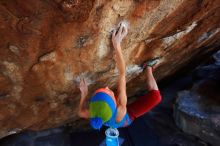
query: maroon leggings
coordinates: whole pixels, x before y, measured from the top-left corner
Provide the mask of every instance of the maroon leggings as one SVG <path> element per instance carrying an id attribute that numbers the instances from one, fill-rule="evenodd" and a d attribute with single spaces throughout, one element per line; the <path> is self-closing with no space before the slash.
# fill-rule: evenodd
<path id="1" fill-rule="evenodd" d="M 128 114 L 132 121 L 141 116 L 150 110 L 158 104 L 161 100 L 161 95 L 159 90 L 153 90 L 149 91 L 146 95 L 140 97 L 135 101 L 127 106 L 127 110 Z"/>

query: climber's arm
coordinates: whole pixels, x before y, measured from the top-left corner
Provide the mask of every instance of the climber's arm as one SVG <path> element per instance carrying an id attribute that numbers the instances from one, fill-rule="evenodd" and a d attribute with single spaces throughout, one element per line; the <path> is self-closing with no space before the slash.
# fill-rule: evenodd
<path id="1" fill-rule="evenodd" d="M 89 111 L 87 107 L 86 109 L 86 104 L 87 98 L 86 98 L 88 94 L 88 87 L 86 82 L 84 78 L 82 80 L 81 78 L 80 84 L 80 88 L 79 86 L 81 93 L 81 98 L 80 100 L 78 113 L 79 117 L 88 119 L 89 117 Z"/>
<path id="2" fill-rule="evenodd" d="M 126 113 L 127 109 L 126 107 L 127 103 L 126 85 L 126 79 L 125 75 L 121 75 L 123 74 L 119 75 L 118 84 L 118 107 L 117 105 L 118 112 L 116 118 L 116 122 L 120 122 L 123 118 Z"/>
<path id="3" fill-rule="evenodd" d="M 117 47 L 115 54 L 116 52 L 115 62 L 116 60 L 117 67 L 119 71 L 118 82 L 118 89 L 117 87 L 118 93 L 118 98 L 117 105 L 118 103 L 117 107 L 118 111 L 116 118 L 116 122 L 120 122 L 123 118 L 126 113 L 127 98 L 126 89 L 126 78 L 125 73 L 126 75 L 125 70 L 125 64 L 122 53 L 120 48 L 118 49 Z"/>
<path id="4" fill-rule="evenodd" d="M 125 68 L 126 68 L 124 59 L 122 54 L 121 49 L 116 49 L 116 55 L 115 59 L 117 67 L 119 71 L 118 82 L 118 89 L 117 87 L 118 93 L 118 106 L 122 106 L 126 108 L 127 101 L 126 86 L 126 73 Z"/>
<path id="5" fill-rule="evenodd" d="M 114 49 L 115 57 L 114 55 L 115 62 L 116 60 L 116 65 L 118 69 L 119 73 L 118 82 L 118 97 L 117 106 L 118 112 L 116 117 L 116 121 L 119 122 L 121 121 L 126 113 L 127 96 L 126 91 L 126 67 L 122 52 L 120 42 L 121 44 L 122 39 L 126 36 L 127 32 L 127 28 L 123 27 L 125 26 L 120 25 L 120 27 L 117 34 L 115 29 L 112 36 L 112 41 Z"/>
<path id="6" fill-rule="evenodd" d="M 89 112 L 87 108 L 86 107 L 86 99 L 85 101 L 86 97 L 81 97 L 79 107 L 78 113 L 79 117 L 87 119 L 89 118 Z"/>

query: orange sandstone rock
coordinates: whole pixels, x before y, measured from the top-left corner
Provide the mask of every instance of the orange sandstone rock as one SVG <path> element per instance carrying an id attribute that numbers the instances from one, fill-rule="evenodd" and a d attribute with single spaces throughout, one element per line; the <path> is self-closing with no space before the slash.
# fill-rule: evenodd
<path id="1" fill-rule="evenodd" d="M 119 21 L 126 20 L 129 22 L 129 32 L 122 44 L 123 52 L 127 65 L 128 97 L 137 91 L 145 88 L 144 73 L 143 74 L 138 66 L 144 61 L 156 56 L 162 56 L 161 63 L 155 71 L 156 78 L 160 80 L 172 74 L 185 65 L 194 58 L 214 50 L 219 45 L 220 29 L 220 0 L 152 0 L 148 1 L 140 0 L 103 0 L 99 1 L 89 0 L 51 0 L 47 1 L 25 0 L 1 0 L 0 3 L 0 118 L 0 138 L 26 129 L 38 130 L 53 127 L 64 124 L 70 121 L 77 121 L 77 107 L 80 96 L 77 84 L 79 81 L 79 76 L 84 76 L 89 83 L 89 90 L 90 94 L 96 89 L 108 85 L 114 90 L 117 85 L 117 72 L 113 58 L 113 53 L 111 43 L 111 30 L 116 27 Z M 81 123 L 76 123 L 79 127 Z"/>

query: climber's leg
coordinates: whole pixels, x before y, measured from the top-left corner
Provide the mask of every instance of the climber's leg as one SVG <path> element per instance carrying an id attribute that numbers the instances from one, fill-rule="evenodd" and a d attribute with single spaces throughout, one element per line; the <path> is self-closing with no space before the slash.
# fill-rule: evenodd
<path id="1" fill-rule="evenodd" d="M 130 118 L 133 120 L 141 116 L 150 110 L 154 107 L 161 101 L 161 97 L 160 92 L 158 89 L 158 87 L 155 79 L 152 72 L 152 67 L 148 66 L 146 68 L 146 72 L 147 88 L 148 92 L 147 94 L 143 96 L 138 98 L 135 102 L 132 103 L 127 106 L 127 110 Z"/>
<path id="2" fill-rule="evenodd" d="M 154 90 L 158 90 L 158 87 L 155 79 L 153 75 L 152 68 L 152 67 L 147 66 L 146 69 L 146 76 L 147 90 L 149 91 Z"/>

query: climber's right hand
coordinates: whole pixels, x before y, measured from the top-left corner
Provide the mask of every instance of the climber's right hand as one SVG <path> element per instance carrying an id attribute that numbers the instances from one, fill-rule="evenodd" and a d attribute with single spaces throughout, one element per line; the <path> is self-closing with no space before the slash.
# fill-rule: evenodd
<path id="1" fill-rule="evenodd" d="M 112 34 L 112 39 L 113 47 L 116 49 L 120 48 L 121 41 L 122 41 L 125 36 L 126 36 L 128 31 L 126 27 L 121 23 L 119 28 L 118 31 L 115 29 Z"/>

